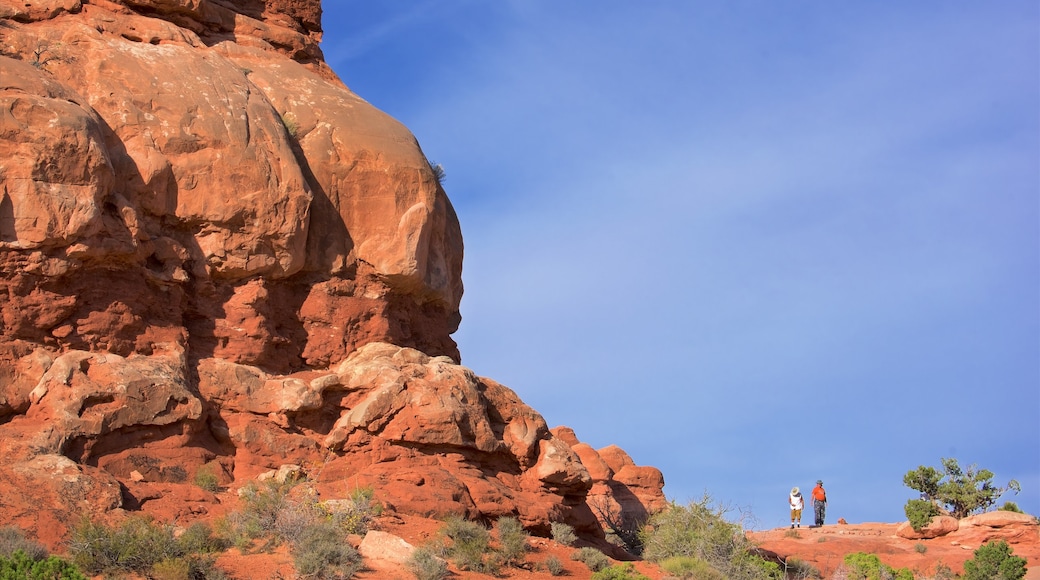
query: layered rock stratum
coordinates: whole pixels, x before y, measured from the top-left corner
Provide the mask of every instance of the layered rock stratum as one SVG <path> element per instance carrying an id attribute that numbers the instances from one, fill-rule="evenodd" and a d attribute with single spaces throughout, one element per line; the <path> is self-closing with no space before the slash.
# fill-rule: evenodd
<path id="1" fill-rule="evenodd" d="M 639 515 L 664 506 L 663 479 L 655 468 L 637 466 L 620 448 L 594 450 L 565 428 L 553 430 L 509 388 L 466 369 L 451 335 L 459 326 L 463 245 L 458 217 L 421 148 L 408 129 L 352 92 L 325 64 L 321 51 L 321 8 L 318 0 L 0 0 L 0 488 L 0 524 L 14 524 L 54 544 L 82 517 L 149 509 L 176 495 L 171 515 L 183 521 L 212 513 L 220 499 L 190 484 L 196 473 L 209 469 L 230 489 L 286 464 L 302 465 L 324 498 L 345 497 L 358 487 L 371 487 L 389 509 L 420 516 L 459 513 L 484 520 L 515 514 L 529 530 L 545 533 L 553 520 L 569 523 L 588 536 L 603 537 L 596 513 Z"/>

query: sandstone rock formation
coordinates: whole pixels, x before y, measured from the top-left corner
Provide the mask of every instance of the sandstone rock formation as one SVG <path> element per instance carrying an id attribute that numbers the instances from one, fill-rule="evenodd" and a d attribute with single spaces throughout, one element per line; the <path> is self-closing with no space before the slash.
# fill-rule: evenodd
<path id="1" fill-rule="evenodd" d="M 477 519 L 516 514 L 530 530 L 546 532 L 551 521 L 567 521 L 587 535 L 602 535 L 588 498 L 640 516 L 663 505 L 663 478 L 655 468 L 639 467 L 618 448 L 596 451 L 550 431 L 541 416 L 506 387 L 466 370 L 451 335 L 458 327 L 463 249 L 459 223 L 445 192 L 410 131 L 344 87 L 322 60 L 319 1 L 0 0 L 0 452 L 0 481 L 6 488 L 0 521 L 58 537 L 81 515 L 161 505 L 172 486 L 188 487 L 199 469 L 212 470 L 229 487 L 287 463 L 303 465 L 326 498 L 369 485 L 391 509 L 422 514 L 464 513 Z M 179 518 L 205 515 L 220 499 L 193 487 L 175 509 Z"/>

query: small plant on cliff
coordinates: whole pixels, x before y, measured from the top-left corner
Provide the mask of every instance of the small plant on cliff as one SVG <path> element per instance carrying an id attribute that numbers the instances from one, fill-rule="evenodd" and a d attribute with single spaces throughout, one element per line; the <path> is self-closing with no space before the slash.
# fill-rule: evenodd
<path id="1" fill-rule="evenodd" d="M 978 548 L 974 553 L 974 558 L 965 562 L 962 580 L 1018 580 L 1024 577 L 1026 573 L 1026 559 L 1012 555 L 1013 551 L 1003 539 L 999 541 L 991 541 Z"/>
<path id="2" fill-rule="evenodd" d="M 1017 481 L 1011 480 L 1006 487 L 997 487 L 991 482 L 995 474 L 972 464 L 963 470 L 956 459 L 941 458 L 942 470 L 922 465 L 904 475 L 904 485 L 921 492 L 921 499 L 912 501 L 929 501 L 941 512 L 960 519 L 979 511 L 984 511 L 996 503 L 1000 496 L 1011 489 L 1017 493 L 1022 489 Z"/>
<path id="3" fill-rule="evenodd" d="M 300 128 L 299 124 L 294 115 L 290 113 L 281 114 L 281 121 L 289 136 L 294 139 L 299 136 Z"/>
<path id="4" fill-rule="evenodd" d="M 446 173 L 444 168 L 442 164 L 430 162 L 430 166 L 434 176 L 439 186 L 443 188 L 446 177 Z"/>

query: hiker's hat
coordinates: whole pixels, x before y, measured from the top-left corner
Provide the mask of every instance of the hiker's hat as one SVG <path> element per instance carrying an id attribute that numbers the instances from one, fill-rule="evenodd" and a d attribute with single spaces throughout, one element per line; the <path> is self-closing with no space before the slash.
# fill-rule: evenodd
<path id="1" fill-rule="evenodd" d="M 823 483 L 823 481 L 821 480 L 817 480 L 816 484 L 822 485 Z"/>
<path id="2" fill-rule="evenodd" d="M 792 488 L 791 493 L 793 495 L 798 495 L 800 491 L 798 487 L 796 486 Z"/>

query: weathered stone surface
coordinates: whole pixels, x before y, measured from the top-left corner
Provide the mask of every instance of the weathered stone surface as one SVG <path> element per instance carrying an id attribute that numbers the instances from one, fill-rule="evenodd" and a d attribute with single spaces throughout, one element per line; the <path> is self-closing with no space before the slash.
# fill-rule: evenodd
<path id="1" fill-rule="evenodd" d="M 967 517 L 960 520 L 960 525 L 965 526 L 984 526 L 992 528 L 1000 528 L 1016 524 L 1037 524 L 1037 519 L 1033 515 L 1002 510 L 996 510 Z"/>
<path id="2" fill-rule="evenodd" d="M 939 516 L 934 516 L 929 523 L 922 527 L 921 530 L 914 530 L 909 522 L 904 522 L 897 528 L 896 533 L 901 537 L 909 539 L 929 539 L 943 536 L 956 531 L 959 527 L 958 519 L 950 516 L 941 515 Z"/>
<path id="3" fill-rule="evenodd" d="M 357 548 L 364 558 L 374 560 L 387 560 L 403 564 L 407 563 L 415 551 L 415 547 L 399 537 L 392 534 L 376 530 L 369 530 Z"/>

